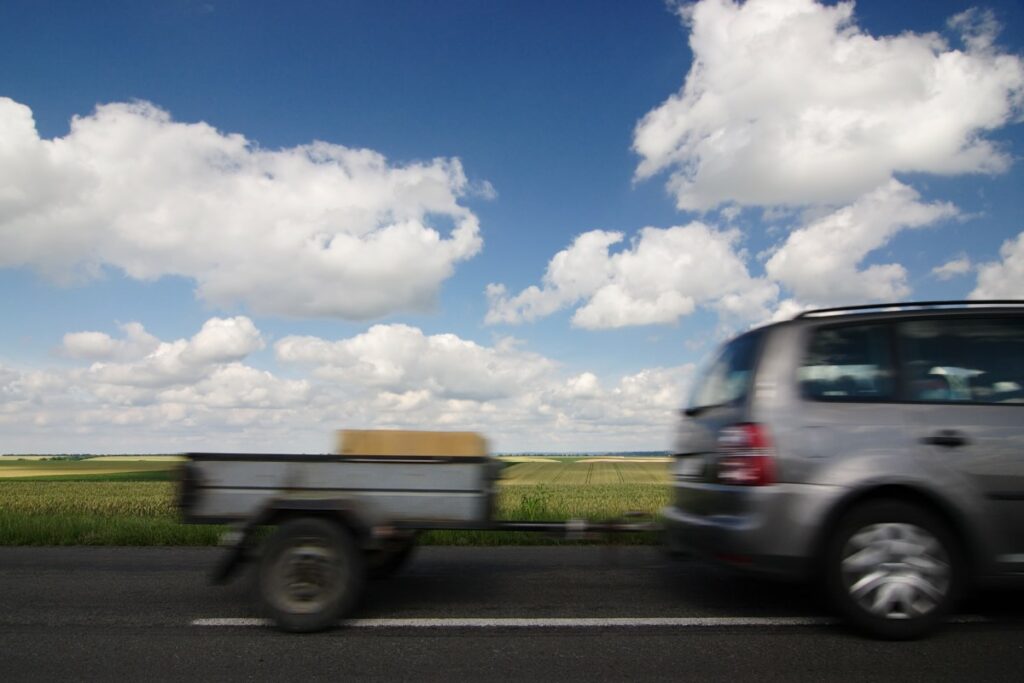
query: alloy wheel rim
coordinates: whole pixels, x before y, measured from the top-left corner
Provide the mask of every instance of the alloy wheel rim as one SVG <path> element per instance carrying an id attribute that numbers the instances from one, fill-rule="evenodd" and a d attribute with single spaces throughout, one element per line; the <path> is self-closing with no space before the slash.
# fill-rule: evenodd
<path id="1" fill-rule="evenodd" d="M 841 567 L 844 585 L 851 599 L 863 610 L 872 615 L 887 619 L 910 619 L 923 617 L 934 611 L 945 599 L 950 589 L 951 571 L 948 553 L 936 536 L 927 530 L 913 524 L 888 522 L 872 524 L 861 529 L 848 540 L 843 549 Z"/>

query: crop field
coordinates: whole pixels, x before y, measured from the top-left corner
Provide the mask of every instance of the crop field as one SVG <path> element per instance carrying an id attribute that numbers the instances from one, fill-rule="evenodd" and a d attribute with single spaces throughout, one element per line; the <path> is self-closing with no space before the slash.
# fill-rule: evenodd
<path id="1" fill-rule="evenodd" d="M 568 462 L 561 459 L 550 458 L 546 460 L 539 459 L 528 462 L 519 462 L 506 466 L 502 474 L 502 483 L 509 485 L 528 485 L 551 484 L 578 485 L 640 484 L 659 484 L 664 485 L 668 483 L 668 463 L 662 460 L 644 460 L 582 459 Z"/>
<path id="2" fill-rule="evenodd" d="M 108 455 L 104 456 L 95 456 L 88 459 L 89 462 L 122 462 L 126 461 L 133 462 L 157 462 L 164 463 L 185 461 L 187 458 L 182 455 Z"/>
<path id="3" fill-rule="evenodd" d="M 0 545 L 215 545 L 224 527 L 180 524 L 174 496 L 178 462 L 174 460 L 120 460 L 38 461 L 0 461 Z M 572 519 L 611 520 L 633 513 L 652 517 L 668 502 L 667 467 L 664 461 L 632 459 L 603 462 L 596 459 L 539 458 L 526 462 L 508 462 L 500 482 L 495 518 L 508 520 L 553 521 Z M 542 544 L 564 542 L 533 533 L 446 531 L 424 533 L 420 540 L 425 544 L 477 545 Z M 649 543 L 656 541 L 651 533 L 590 540 L 594 542 Z"/>
<path id="4" fill-rule="evenodd" d="M 164 456 L 160 459 L 130 459 L 121 455 L 108 458 L 92 458 L 84 460 L 37 460 L 11 459 L 0 460 L 0 481 L 33 479 L 97 481 L 103 480 L 166 481 L 173 479 L 177 467 L 180 463 L 180 459 Z"/>
<path id="5" fill-rule="evenodd" d="M 214 545 L 222 528 L 184 525 L 178 522 L 174 499 L 174 484 L 170 482 L 150 481 L 62 481 L 50 478 L 39 481 L 0 480 L 0 545 Z"/>

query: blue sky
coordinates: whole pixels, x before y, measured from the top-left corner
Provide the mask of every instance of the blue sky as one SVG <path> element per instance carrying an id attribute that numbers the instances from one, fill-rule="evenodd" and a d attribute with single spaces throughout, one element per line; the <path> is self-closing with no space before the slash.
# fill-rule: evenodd
<path id="1" fill-rule="evenodd" d="M 728 334 L 814 306 L 890 300 L 1024 295 L 1023 199 L 1024 9 L 1016 2 L 815 3 L 810 0 L 704 1 L 696 3 L 633 2 L 137 3 L 6 2 L 0 9 L 0 310 L 8 324 L 0 332 L 0 452 L 170 452 L 193 449 L 328 450 L 332 430 L 350 426 L 482 430 L 501 451 L 659 450 L 668 448 L 674 416 L 698 361 Z"/>

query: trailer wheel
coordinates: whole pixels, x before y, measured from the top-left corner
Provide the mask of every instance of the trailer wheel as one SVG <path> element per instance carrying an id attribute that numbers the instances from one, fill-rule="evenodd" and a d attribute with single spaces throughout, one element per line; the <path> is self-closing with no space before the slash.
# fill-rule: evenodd
<path id="1" fill-rule="evenodd" d="M 367 552 L 367 574 L 370 579 L 386 579 L 406 566 L 413 556 L 416 545 L 416 536 L 414 534 L 396 540 L 385 547 Z"/>
<path id="2" fill-rule="evenodd" d="M 352 609 L 363 583 L 364 571 L 363 559 L 354 542 L 351 533 L 341 524 L 320 518 L 305 517 L 283 523 L 268 540 L 260 563 L 259 582 L 260 597 L 264 611 L 282 630 L 293 632 L 316 632 L 332 627 Z"/>

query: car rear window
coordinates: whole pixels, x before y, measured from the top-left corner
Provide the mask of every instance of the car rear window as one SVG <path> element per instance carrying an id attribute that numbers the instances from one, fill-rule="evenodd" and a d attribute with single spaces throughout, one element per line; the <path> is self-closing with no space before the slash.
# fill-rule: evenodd
<path id="1" fill-rule="evenodd" d="M 701 410 L 712 407 L 737 403 L 746 397 L 750 384 L 762 333 L 755 331 L 743 335 L 722 346 L 699 376 L 693 390 L 689 404 L 689 411 Z"/>

